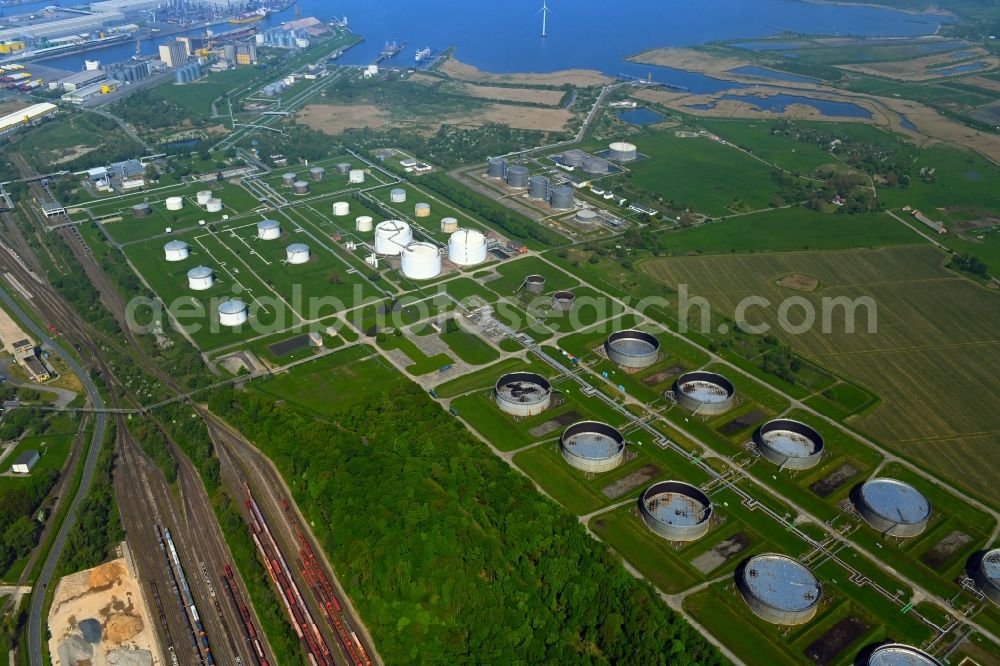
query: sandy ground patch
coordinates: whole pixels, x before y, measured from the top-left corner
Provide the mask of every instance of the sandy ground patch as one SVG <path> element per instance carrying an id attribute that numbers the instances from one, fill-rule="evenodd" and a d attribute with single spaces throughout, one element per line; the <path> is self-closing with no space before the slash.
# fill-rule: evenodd
<path id="1" fill-rule="evenodd" d="M 0 309 L 0 341 L 2 341 L 4 350 L 12 354 L 14 353 L 13 347 L 13 343 L 24 339 L 29 338 L 17 322 L 15 322 L 5 310 Z"/>
<path id="2" fill-rule="evenodd" d="M 0 115 L 4 115 L 12 113 L 28 107 L 31 105 L 17 100 L 5 100 L 0 102 Z"/>
<path id="3" fill-rule="evenodd" d="M 525 88 L 513 88 L 478 85 L 466 85 L 461 88 L 468 96 L 507 101 L 541 104 L 552 106 L 559 105 L 564 94 L 562 91 Z"/>
<path id="4" fill-rule="evenodd" d="M 388 121 L 388 114 L 378 107 L 370 104 L 339 105 L 321 104 L 312 104 L 306 106 L 296 114 L 296 121 L 313 129 L 330 134 L 338 134 L 347 129 L 362 128 L 368 127 L 377 128 L 385 126 Z"/>
<path id="5" fill-rule="evenodd" d="M 97 150 L 101 147 L 99 146 L 90 146 L 81 144 L 72 147 L 64 151 L 59 151 L 55 153 L 61 155 L 56 159 L 48 159 L 49 164 L 56 164 L 67 163 Z"/>
<path id="6" fill-rule="evenodd" d="M 476 82 L 485 82 L 518 83 L 536 85 L 558 85 L 569 84 L 577 86 L 594 86 L 612 83 L 612 79 L 595 70 L 575 69 L 549 73 L 528 73 L 494 74 L 482 71 L 470 65 L 461 62 L 453 58 L 448 58 L 437 70 L 455 79 Z"/>
<path id="7" fill-rule="evenodd" d="M 484 108 L 464 115 L 448 116 L 447 122 L 456 126 L 476 127 L 493 123 L 503 124 L 513 128 L 555 132 L 562 131 L 573 116 L 571 112 L 565 109 L 558 109 L 538 108 L 497 104 L 490 104 Z"/>
<path id="8" fill-rule="evenodd" d="M 814 291 L 818 286 L 819 282 L 816 278 L 805 274 L 796 273 L 778 279 L 776 283 L 780 286 L 797 291 L 810 292 Z"/>
<path id="9" fill-rule="evenodd" d="M 964 74 L 969 72 L 947 72 L 935 71 L 974 62 L 982 62 L 986 67 L 976 71 L 987 72 L 996 69 L 1000 64 L 1000 58 L 989 55 L 985 49 L 975 47 L 962 50 L 973 55 L 958 61 L 954 60 L 951 53 L 939 54 L 932 56 L 907 60 L 860 64 L 837 65 L 841 69 L 904 81 L 920 81 Z"/>
<path id="10" fill-rule="evenodd" d="M 1000 93 L 1000 80 L 991 79 L 986 77 L 975 76 L 962 79 L 962 84 L 972 85 L 987 90 Z"/>
<path id="11" fill-rule="evenodd" d="M 48 617 L 50 633 L 49 648 L 54 666 L 68 666 L 72 664 L 87 664 L 91 666 L 145 666 L 163 663 L 155 637 L 149 611 L 142 596 L 141 590 L 125 559 L 121 558 L 87 570 L 68 575 L 59 581 Z"/>
<path id="12" fill-rule="evenodd" d="M 628 58 L 628 60 L 639 63 L 663 66 L 718 76 L 730 79 L 738 78 L 738 75 L 731 74 L 728 70 L 752 64 L 750 61 L 738 58 L 717 56 L 707 52 L 688 48 L 658 48 L 649 50 Z"/>

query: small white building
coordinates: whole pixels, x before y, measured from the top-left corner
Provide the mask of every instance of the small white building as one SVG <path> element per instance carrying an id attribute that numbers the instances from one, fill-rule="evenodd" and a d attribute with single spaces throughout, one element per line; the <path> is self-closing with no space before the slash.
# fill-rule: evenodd
<path id="1" fill-rule="evenodd" d="M 22 452 L 15 460 L 11 467 L 11 472 L 15 474 L 26 474 L 30 473 L 31 469 L 36 465 L 40 458 L 38 451 L 30 450 Z"/>

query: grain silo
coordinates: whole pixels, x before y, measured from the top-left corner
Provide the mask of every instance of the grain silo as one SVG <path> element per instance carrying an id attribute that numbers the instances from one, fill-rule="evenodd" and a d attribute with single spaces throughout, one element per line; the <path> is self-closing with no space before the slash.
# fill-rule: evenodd
<path id="1" fill-rule="evenodd" d="M 185 260 L 189 257 L 190 253 L 189 245 L 183 241 L 173 240 L 165 244 L 164 249 L 166 262 L 176 262 Z"/>
<path id="2" fill-rule="evenodd" d="M 211 288 L 214 283 L 214 274 L 211 268 L 203 266 L 199 266 L 188 270 L 187 275 L 190 289 L 196 291 L 203 291 Z"/>
<path id="3" fill-rule="evenodd" d="M 470 266 L 484 262 L 487 257 L 487 245 L 485 237 L 480 231 L 469 229 L 459 229 L 452 234 L 449 239 L 448 257 L 451 262 L 460 266 Z"/>
<path id="4" fill-rule="evenodd" d="M 403 274 L 410 279 L 419 280 L 424 280 L 436 277 L 441 273 L 441 254 L 435 245 L 424 242 L 412 242 L 403 249 L 401 267 Z"/>
<path id="5" fill-rule="evenodd" d="M 670 480 L 656 483 L 648 487 L 639 499 L 639 512 L 648 528 L 660 536 L 669 540 L 682 542 L 696 540 L 708 531 L 713 510 L 712 502 L 702 490 L 688 483 Z"/>
<path id="6" fill-rule="evenodd" d="M 337 217 L 342 217 L 346 216 L 350 214 L 350 207 L 348 202 L 344 201 L 337 201 L 332 204 L 332 214 Z"/>
<path id="7" fill-rule="evenodd" d="M 135 218 L 143 218 L 147 217 L 152 214 L 152 209 L 149 203 L 141 203 L 133 206 L 132 209 L 132 213 Z"/>
<path id="8" fill-rule="evenodd" d="M 248 307 L 241 299 L 231 299 L 220 304 L 218 309 L 220 322 L 223 326 L 232 327 L 236 327 L 246 323 L 248 320 Z"/>
<path id="9" fill-rule="evenodd" d="M 414 213 L 415 217 L 420 218 L 425 218 L 430 217 L 431 213 L 431 209 L 430 204 L 426 203 L 417 203 L 414 208 Z"/>
<path id="10" fill-rule="evenodd" d="M 659 358 L 660 343 L 657 337 L 647 332 L 629 329 L 615 332 L 608 336 L 604 344 L 605 353 L 610 360 L 624 369 L 634 371 L 649 367 L 657 362 Z"/>
<path id="11" fill-rule="evenodd" d="M 373 228 L 373 218 L 369 216 L 360 216 L 356 218 L 356 231 L 364 233 L 371 232 Z"/>
<path id="12" fill-rule="evenodd" d="M 308 245 L 301 243 L 293 243 L 286 248 L 286 259 L 288 264 L 293 265 L 298 265 L 307 263 L 310 258 L 310 251 Z"/>
<path id="13" fill-rule="evenodd" d="M 529 180 L 530 176 L 528 167 L 521 165 L 512 165 L 507 170 L 506 181 L 509 187 L 516 189 L 526 189 L 529 184 Z"/>
<path id="14" fill-rule="evenodd" d="M 375 250 L 376 254 L 395 256 L 400 255 L 405 247 L 413 242 L 412 230 L 406 222 L 395 220 L 386 220 L 375 226 Z"/>
<path id="15" fill-rule="evenodd" d="M 505 159 L 497 157 L 488 159 L 488 169 L 487 173 L 488 177 L 498 179 L 506 179 L 507 163 Z"/>
<path id="16" fill-rule="evenodd" d="M 282 175 L 282 185 L 286 188 L 292 188 L 294 184 L 298 181 L 297 174 L 290 172 L 288 172 Z"/>
<path id="17" fill-rule="evenodd" d="M 315 166 L 310 169 L 310 177 L 312 181 L 317 182 L 325 180 L 325 170 L 323 167 Z"/>
<path id="18" fill-rule="evenodd" d="M 281 229 L 280 224 L 277 220 L 267 219 L 257 223 L 257 237 L 261 240 L 274 240 L 279 238 L 281 234 Z"/>
<path id="19" fill-rule="evenodd" d="M 500 410 L 514 416 L 523 418 L 538 415 L 551 405 L 552 391 L 550 383 L 543 376 L 530 372 L 514 372 L 503 375 L 496 383 L 494 389 L 495 400 Z"/>
<path id="20" fill-rule="evenodd" d="M 625 444 L 624 438 L 618 430 L 607 424 L 594 421 L 582 421 L 569 426 L 563 433 L 560 439 L 560 450 L 565 460 L 574 467 L 588 473 L 597 473 L 609 471 L 618 466 L 624 458 Z"/>
<path id="21" fill-rule="evenodd" d="M 609 145 L 608 159 L 619 162 L 629 162 L 637 159 L 637 148 L 634 144 L 626 142 L 614 142 Z"/>
<path id="22" fill-rule="evenodd" d="M 553 209 L 562 210 L 570 210 L 574 208 L 574 203 L 575 195 L 572 186 L 563 185 L 550 188 L 550 205 Z"/>
<path id="23" fill-rule="evenodd" d="M 733 405 L 735 397 L 735 388 L 729 380 L 717 373 L 705 371 L 694 371 L 683 374 L 674 382 L 673 389 L 674 397 L 677 403 L 688 410 L 701 415 L 717 415 L 729 410 Z"/>
<path id="24" fill-rule="evenodd" d="M 550 182 L 548 177 L 540 175 L 530 176 L 529 183 L 529 198 L 546 201 L 548 200 L 549 192 L 549 186 Z"/>
<path id="25" fill-rule="evenodd" d="M 441 221 L 440 228 L 443 233 L 453 233 L 457 231 L 459 226 L 457 218 L 451 217 L 444 217 Z"/>
<path id="26" fill-rule="evenodd" d="M 932 510 L 929 500 L 918 490 L 908 483 L 890 478 L 873 478 L 864 483 L 852 493 L 854 503 L 859 513 L 871 527 L 886 536 L 905 537 L 913 537 L 922 533 L 931 517 Z"/>
<path id="27" fill-rule="evenodd" d="M 819 463 L 824 449 L 824 440 L 817 431 L 804 423 L 792 419 L 780 418 L 769 421 L 758 428 L 753 435 L 754 444 L 761 456 L 785 469 L 801 470 L 808 469 Z"/>
<path id="28" fill-rule="evenodd" d="M 178 211 L 182 209 L 184 201 L 182 197 L 177 196 L 168 197 L 165 201 L 165 206 L 168 211 Z"/>
<path id="29" fill-rule="evenodd" d="M 390 192 L 390 203 L 404 203 L 407 198 L 407 191 L 403 188 L 393 188 Z"/>
<path id="30" fill-rule="evenodd" d="M 804 624 L 815 616 L 822 593 L 822 587 L 817 577 L 805 566 L 793 558 L 778 554 L 770 553 L 751 557 L 737 573 L 737 586 L 748 605 L 755 614 L 769 622 L 785 626 Z"/>
<path id="31" fill-rule="evenodd" d="M 348 174 L 349 178 L 349 183 L 354 184 L 359 184 L 364 183 L 365 179 L 365 172 L 360 169 L 351 169 Z"/>

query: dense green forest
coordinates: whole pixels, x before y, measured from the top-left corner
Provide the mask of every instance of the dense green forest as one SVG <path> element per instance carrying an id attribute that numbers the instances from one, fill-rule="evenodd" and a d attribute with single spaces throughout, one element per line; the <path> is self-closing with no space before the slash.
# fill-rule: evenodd
<path id="1" fill-rule="evenodd" d="M 417 387 L 408 384 L 377 395 L 355 397 L 334 424 L 249 392 L 227 390 L 213 394 L 209 405 L 263 449 L 283 473 L 374 636 L 385 663 L 518 663 L 721 664 L 725 660 L 692 628 L 657 599 L 651 588 L 627 575 L 616 555 L 587 535 L 575 519 L 541 494 L 491 453 Z"/>

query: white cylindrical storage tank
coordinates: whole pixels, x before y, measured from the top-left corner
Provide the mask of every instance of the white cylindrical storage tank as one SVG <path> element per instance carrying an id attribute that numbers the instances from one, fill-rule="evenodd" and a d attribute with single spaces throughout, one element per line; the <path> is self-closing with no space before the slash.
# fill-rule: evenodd
<path id="1" fill-rule="evenodd" d="M 310 169 L 310 178 L 314 181 L 323 181 L 325 177 L 325 169 L 322 167 L 315 166 Z"/>
<path id="2" fill-rule="evenodd" d="M 974 577 L 975 581 L 986 596 L 996 604 L 1000 606 L 1000 548 L 994 548 L 983 555 Z"/>
<path id="3" fill-rule="evenodd" d="M 293 265 L 305 264 L 310 260 L 310 251 L 308 245 L 301 243 L 295 243 L 288 246 L 286 250 L 287 263 Z"/>
<path id="4" fill-rule="evenodd" d="M 166 261 L 173 262 L 182 261 L 188 258 L 190 253 L 188 244 L 182 241 L 174 240 L 165 244 L 164 249 Z"/>
<path id="5" fill-rule="evenodd" d="M 537 294 L 544 294 L 546 281 L 545 276 L 534 274 L 526 276 L 523 286 L 528 293 Z"/>
<path id="6" fill-rule="evenodd" d="M 863 484 L 852 493 L 855 505 L 859 513 L 869 525 L 884 535 L 907 538 L 916 536 L 922 533 L 931 517 L 932 510 L 929 500 L 918 490 L 908 483 L 890 478 L 873 478 Z"/>
<path id="7" fill-rule="evenodd" d="M 566 290 L 560 290 L 555 292 L 554 291 L 552 307 L 554 311 L 564 312 L 568 312 L 572 311 L 575 301 L 575 295 L 572 291 Z"/>
<path id="8" fill-rule="evenodd" d="M 180 211 L 183 207 L 183 198 L 178 196 L 168 197 L 165 201 L 165 206 L 168 211 Z"/>
<path id="9" fill-rule="evenodd" d="M 369 216 L 360 216 L 356 218 L 356 231 L 364 233 L 372 231 L 373 227 L 373 218 Z"/>
<path id="10" fill-rule="evenodd" d="M 565 152 L 560 156 L 560 160 L 563 165 L 575 168 L 581 166 L 587 157 L 586 153 L 578 149 L 572 149 Z"/>
<path id="11" fill-rule="evenodd" d="M 295 173 L 289 172 L 282 175 L 282 185 L 287 188 L 291 188 L 298 179 Z"/>
<path id="12" fill-rule="evenodd" d="M 259 240 L 275 240 L 279 238 L 281 233 L 280 223 L 276 220 L 267 219 L 257 223 L 257 235 Z"/>
<path id="13" fill-rule="evenodd" d="M 456 265 L 465 266 L 475 265 L 484 262 L 487 257 L 487 245 L 485 237 L 480 231 L 471 229 L 459 229 L 450 236 L 448 255 L 450 261 Z"/>
<path id="14" fill-rule="evenodd" d="M 596 473 L 609 471 L 617 467 L 624 459 L 625 439 L 618 430 L 607 424 L 594 421 L 582 421 L 569 426 L 563 433 L 560 439 L 560 450 L 565 460 L 572 466 L 585 472 Z"/>
<path id="15" fill-rule="evenodd" d="M 660 536 L 672 541 L 692 541 L 698 539 L 708 531 L 713 509 L 711 500 L 702 490 L 690 484 L 679 481 L 662 481 L 652 485 L 639 497 L 639 508 L 641 516 L 649 529 Z"/>
<path id="16" fill-rule="evenodd" d="M 244 324 L 248 321 L 248 306 L 242 301 L 238 299 L 232 299 L 219 304 L 219 312 L 220 324 L 229 327 L 235 327 Z"/>
<path id="17" fill-rule="evenodd" d="M 581 209 L 576 213 L 575 218 L 576 222 L 588 226 L 598 223 L 601 218 L 596 212 L 590 209 Z"/>
<path id="18" fill-rule="evenodd" d="M 206 211 L 212 213 L 217 213 L 223 211 L 223 204 L 221 199 L 217 198 L 211 198 L 205 205 Z"/>
<path id="19" fill-rule="evenodd" d="M 349 215 L 350 211 L 350 207 L 348 202 L 342 201 L 338 201 L 332 204 L 332 212 L 334 216 L 341 217 Z"/>
<path id="20" fill-rule="evenodd" d="M 402 252 L 402 271 L 405 276 L 411 279 L 420 280 L 430 279 L 438 276 L 441 272 L 441 256 L 437 247 L 432 244 L 423 242 L 415 242 L 408 245 Z"/>
<path id="21" fill-rule="evenodd" d="M 453 233 L 458 231 L 458 226 L 459 224 L 457 219 L 453 217 L 446 217 L 441 219 L 441 231 L 445 233 Z"/>
<path id="22" fill-rule="evenodd" d="M 632 330 L 623 330 L 611 334 L 606 340 L 604 345 L 605 353 L 610 360 L 626 370 L 634 371 L 646 368 L 656 363 L 659 358 L 660 343 L 657 337 L 644 331 Z"/>
<path id="23" fill-rule="evenodd" d="M 795 420 L 782 418 L 769 421 L 758 428 L 753 435 L 753 441 L 761 456 L 785 469 L 804 470 L 815 466 L 820 461 L 824 448 L 823 438 L 816 430 L 804 423 Z"/>
<path id="24" fill-rule="evenodd" d="M 390 201 L 393 203 L 401 203 L 405 202 L 407 197 L 407 193 L 405 189 L 401 188 L 395 188 L 390 191 Z"/>
<path id="25" fill-rule="evenodd" d="M 310 184 L 306 181 L 295 181 L 293 184 L 293 193 L 297 195 L 303 195 L 308 194 L 310 190 Z"/>
<path id="26" fill-rule="evenodd" d="M 197 291 L 203 291 L 211 288 L 214 283 L 214 275 L 212 269 L 204 266 L 199 266 L 189 270 L 187 276 L 189 283 L 189 289 Z"/>
<path id="27" fill-rule="evenodd" d="M 423 218 L 430 217 L 431 213 L 431 208 L 429 204 L 425 203 L 416 203 L 414 211 L 415 217 L 419 218 Z"/>
<path id="28" fill-rule="evenodd" d="M 733 406 L 735 395 L 735 388 L 731 382 L 723 376 L 716 373 L 705 371 L 696 371 L 683 374 L 675 381 L 673 387 L 674 397 L 677 403 L 690 411 L 703 415 L 715 415 L 722 414 Z"/>
<path id="29" fill-rule="evenodd" d="M 608 159 L 621 162 L 634 161 L 637 157 L 637 147 L 633 144 L 626 142 L 614 142 L 609 145 Z"/>
<path id="30" fill-rule="evenodd" d="M 943 666 L 940 661 L 918 648 L 898 643 L 890 643 L 878 647 L 870 653 L 866 666 Z"/>
<path id="31" fill-rule="evenodd" d="M 552 393 L 551 384 L 543 377 L 533 372 L 515 372 L 503 375 L 495 384 L 494 393 L 495 400 L 500 410 L 511 415 L 524 418 L 539 414 L 551 405 Z"/>
<path id="32" fill-rule="evenodd" d="M 388 220 L 379 223 L 375 228 L 375 250 L 376 254 L 395 256 L 401 254 L 404 248 L 413 242 L 412 230 L 406 222 L 395 220 Z"/>
<path id="33" fill-rule="evenodd" d="M 781 625 L 799 625 L 807 622 L 815 616 L 821 596 L 822 587 L 817 577 L 805 566 L 798 561 L 784 555 L 769 553 L 751 557 L 737 574 L 737 586 L 748 605 L 755 614 L 769 622 Z"/>
<path id="34" fill-rule="evenodd" d="M 349 172 L 349 183 L 356 184 L 362 184 L 365 180 L 365 172 L 360 169 L 351 169 Z"/>
<path id="35" fill-rule="evenodd" d="M 203 206 L 207 204 L 213 197 L 212 191 L 208 190 L 202 190 L 197 193 L 196 198 L 198 204 Z"/>

